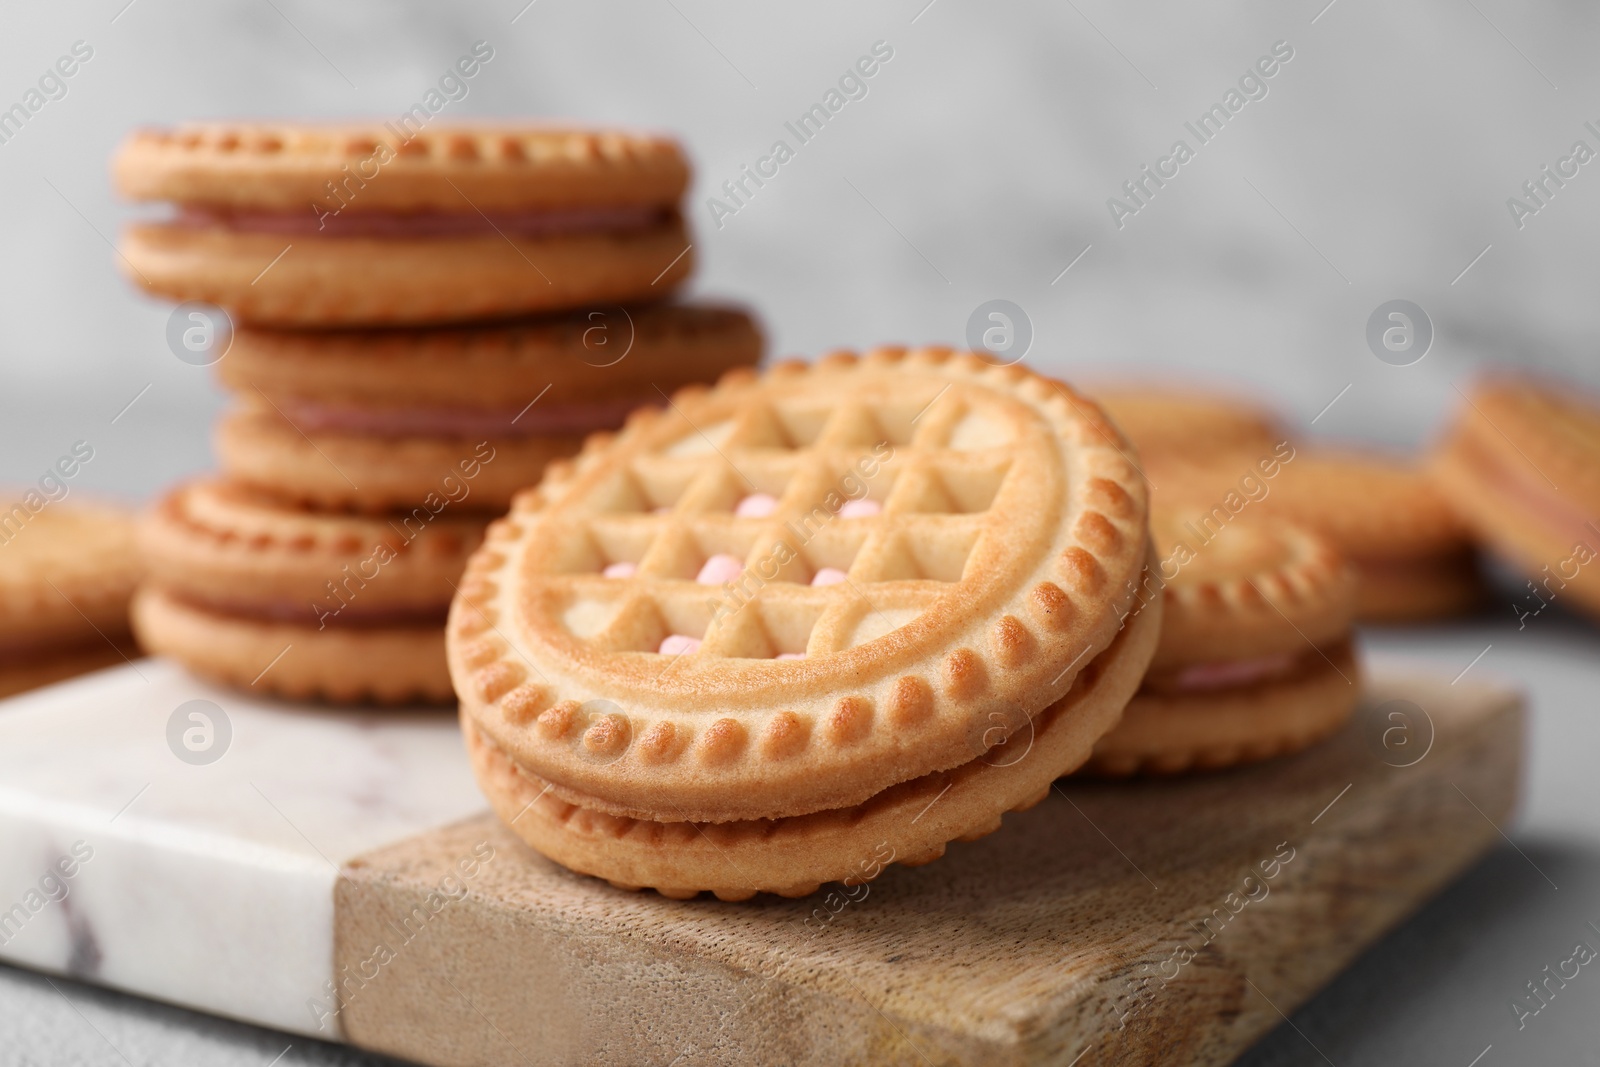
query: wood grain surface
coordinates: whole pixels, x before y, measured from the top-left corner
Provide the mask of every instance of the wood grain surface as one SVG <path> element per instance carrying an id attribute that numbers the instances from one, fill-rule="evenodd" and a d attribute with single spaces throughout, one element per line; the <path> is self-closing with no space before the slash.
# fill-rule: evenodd
<path id="1" fill-rule="evenodd" d="M 1327 744 L 1299 756 L 1239 771 L 1167 781 L 1061 782 L 1049 800 L 978 842 L 953 845 L 946 858 L 916 870 L 893 866 L 866 887 L 831 886 L 807 900 L 677 901 L 617 890 L 543 861 L 487 815 L 362 856 L 343 871 L 336 893 L 336 951 L 344 1029 L 353 1043 L 435 1065 L 604 1063 L 688 1066 L 707 1064 L 1227 1064 L 1490 847 L 1514 804 L 1522 763 L 1522 702 L 1503 690 L 1387 676 L 1372 683 L 1358 720 Z"/>

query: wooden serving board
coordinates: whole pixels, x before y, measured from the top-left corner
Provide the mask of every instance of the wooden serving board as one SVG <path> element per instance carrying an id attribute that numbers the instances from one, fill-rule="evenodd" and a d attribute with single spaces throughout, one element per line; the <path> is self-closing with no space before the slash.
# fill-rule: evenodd
<path id="1" fill-rule="evenodd" d="M 343 865 L 334 888 L 334 981 L 343 995 L 332 1021 L 349 1042 L 435 1065 L 603 1063 L 618 1064 L 1226 1064 L 1284 1018 L 1377 938 L 1436 893 L 1494 842 L 1517 797 L 1524 723 L 1520 700 L 1500 690 L 1381 676 L 1352 728 L 1314 752 L 1250 769 L 1167 782 L 1064 782 L 1050 800 L 923 869 L 891 868 L 870 886 L 794 901 L 676 902 L 570 874 L 530 852 L 490 816 L 475 817 L 363 854 Z"/>

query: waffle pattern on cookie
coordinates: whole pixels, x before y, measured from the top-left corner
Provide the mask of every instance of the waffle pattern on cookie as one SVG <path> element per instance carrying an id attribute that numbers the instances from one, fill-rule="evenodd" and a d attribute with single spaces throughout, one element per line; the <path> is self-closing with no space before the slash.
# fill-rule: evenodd
<path id="1" fill-rule="evenodd" d="M 713 390 L 682 390 L 665 410 L 637 413 L 618 437 L 598 436 L 574 462 L 554 464 L 541 488 L 523 495 L 473 560 L 454 606 L 449 634 L 452 670 L 466 715 L 501 749 L 571 803 L 622 817 L 715 822 L 784 816 L 856 804 L 894 783 L 968 762 L 1067 692 L 1077 671 L 1111 643 L 1146 558 L 1145 490 L 1120 437 L 1094 406 L 1057 382 L 945 349 L 882 350 L 777 366 L 765 377 L 734 371 Z"/>

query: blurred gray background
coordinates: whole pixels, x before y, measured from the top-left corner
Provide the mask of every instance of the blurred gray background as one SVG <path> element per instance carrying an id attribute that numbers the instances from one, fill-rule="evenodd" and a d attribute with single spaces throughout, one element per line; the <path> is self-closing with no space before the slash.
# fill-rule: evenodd
<path id="1" fill-rule="evenodd" d="M 1600 383 L 1589 254 L 1600 220 L 1600 164 L 1584 167 L 1518 230 L 1505 202 L 1581 138 L 1600 149 L 1583 122 L 1600 117 L 1594 5 L 1473 0 L 1183 4 L 950 0 L 786 5 L 680 0 L 418 4 L 113 0 L 96 4 L 8 5 L 0 38 L 0 108 L 15 101 L 78 40 L 94 55 L 0 152 L 7 232 L 0 246 L 0 478 L 29 479 L 79 437 L 98 448 L 79 485 L 140 496 L 208 463 L 207 426 L 223 401 L 207 370 L 179 363 L 163 342 L 168 308 L 139 294 L 120 276 L 109 242 L 141 211 L 112 195 L 106 158 L 133 125 L 215 117 L 394 117 L 417 100 L 476 39 L 489 42 L 496 56 L 441 118 L 556 116 L 676 131 L 698 164 L 688 208 L 702 265 L 693 290 L 748 301 L 761 312 L 778 355 L 889 341 L 961 343 L 972 310 L 995 297 L 1019 304 L 1034 324 L 1029 363 L 1071 379 L 1135 372 L 1224 384 L 1271 399 L 1303 427 L 1339 395 L 1311 432 L 1409 445 L 1428 439 L 1477 365 L 1507 359 Z M 705 200 L 788 133 L 785 129 L 880 40 L 894 55 L 852 101 L 737 213 L 715 225 Z M 1120 230 L 1105 203 L 1186 132 L 1277 41 L 1287 41 L 1294 58 Z M 1382 364 L 1364 341 L 1368 314 L 1393 297 L 1419 303 L 1437 329 L 1431 352 L 1413 367 Z"/>
<path id="2" fill-rule="evenodd" d="M 1033 324 L 1028 364 L 1072 380 L 1143 375 L 1178 383 L 1209 382 L 1267 399 L 1313 436 L 1423 446 L 1485 363 L 1510 362 L 1600 386 L 1592 252 L 1600 225 L 1600 162 L 1583 166 L 1519 229 L 1506 203 L 1581 140 L 1599 152 L 1600 8 L 1575 2 L 1310 0 L 1212 4 L 940 0 L 779 5 L 708 0 L 524 0 L 430 5 L 248 0 L 9 4 L 0 15 L 0 111 L 81 40 L 94 55 L 0 152 L 0 481 L 31 481 L 79 438 L 97 450 L 74 487 L 139 499 L 209 463 L 208 427 L 224 401 L 208 370 L 180 363 L 165 346 L 168 307 L 139 295 L 119 274 L 110 242 L 137 210 L 111 194 L 106 159 L 131 126 L 196 118 L 398 116 L 478 39 L 496 55 L 442 118 L 549 117 L 667 129 L 680 135 L 698 166 L 689 212 L 701 266 L 693 292 L 748 301 L 765 319 L 774 355 L 887 342 L 963 342 L 973 309 L 993 298 L 1017 303 Z M 1590 1057 L 1600 980 L 1576 988 L 1525 1033 L 1516 1030 L 1508 1001 L 1585 930 L 1600 873 L 1593 715 L 1600 647 L 1593 627 L 1564 618 L 1519 633 L 1506 613 L 1458 627 L 1370 637 L 1373 647 L 1515 681 L 1535 694 L 1528 798 L 1514 839 L 1266 1040 L 1249 1063 L 1567 1063 Z M 0 968 L 0 1063 L 268 1063 L 287 1039 L 108 994 Z M 867 87 L 719 229 L 705 202 L 778 139 L 880 40 L 894 51 Z M 1120 229 L 1106 201 L 1191 133 L 1185 130 L 1281 40 L 1294 57 Z M 1427 357 L 1403 368 L 1378 360 L 1365 340 L 1368 316 L 1396 297 L 1421 305 L 1436 329 Z M 357 1054 L 299 1046 L 282 1063 L 368 1063 Z"/>

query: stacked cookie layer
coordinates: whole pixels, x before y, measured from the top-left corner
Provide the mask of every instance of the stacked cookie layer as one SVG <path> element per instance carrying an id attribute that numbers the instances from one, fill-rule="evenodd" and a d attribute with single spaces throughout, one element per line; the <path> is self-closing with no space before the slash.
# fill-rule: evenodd
<path id="1" fill-rule="evenodd" d="M 513 830 L 548 857 L 622 886 L 741 899 L 762 891 L 800 895 L 831 879 L 870 880 L 887 862 L 927 863 L 954 841 L 993 831 L 1004 813 L 1041 800 L 1055 778 L 1083 763 L 1137 688 L 1156 645 L 1162 602 L 1139 595 L 1149 553 L 1144 486 L 1120 435 L 1095 406 L 1054 381 L 945 350 L 883 350 L 780 365 L 763 377 L 734 371 L 712 390 L 682 390 L 667 409 L 637 413 L 616 438 L 595 438 L 576 460 L 553 463 L 541 487 L 520 496 L 474 556 L 453 607 L 447 642 L 470 753 L 486 793 Z"/>
<path id="2" fill-rule="evenodd" d="M 238 324 L 217 370 L 237 402 L 216 428 L 223 477 L 182 486 L 150 513 L 141 539 L 152 577 L 135 604 L 135 623 L 145 644 L 225 681 L 296 697 L 393 703 L 452 699 L 443 646 L 443 619 L 466 558 L 518 489 L 536 482 L 550 460 L 576 452 L 587 434 L 619 426 L 633 407 L 663 403 L 671 391 L 757 361 L 762 341 L 752 320 L 736 308 L 658 304 L 689 274 L 693 261 L 677 207 L 689 171 L 675 143 L 618 133 L 505 128 L 434 129 L 405 138 L 386 128 L 226 124 L 137 133 L 124 147 L 114 166 L 121 189 L 133 198 L 175 201 L 172 219 L 129 229 L 121 251 L 130 270 L 147 289 L 176 299 L 220 304 Z"/>

